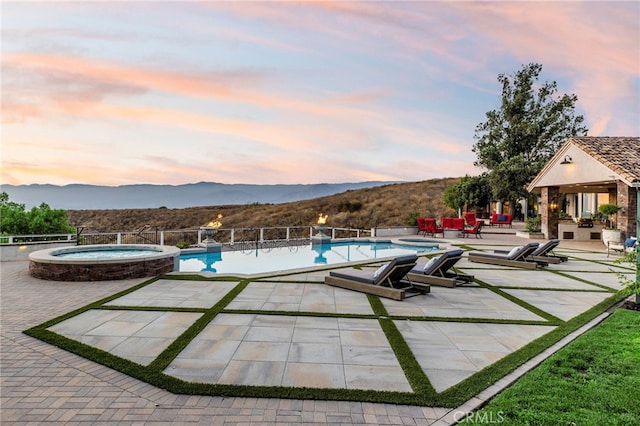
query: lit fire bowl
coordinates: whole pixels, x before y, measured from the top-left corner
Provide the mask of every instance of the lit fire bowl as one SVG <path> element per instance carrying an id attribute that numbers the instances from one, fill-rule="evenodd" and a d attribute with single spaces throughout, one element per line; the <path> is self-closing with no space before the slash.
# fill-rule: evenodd
<path id="1" fill-rule="evenodd" d="M 201 232 L 206 238 L 199 243 L 198 245 L 205 248 L 207 253 L 221 252 L 222 248 L 222 244 L 215 241 L 214 239 L 218 232 L 218 227 L 204 226 L 200 228 Z"/>
<path id="2" fill-rule="evenodd" d="M 318 232 L 316 234 L 312 236 L 312 242 L 314 245 L 317 244 L 325 244 L 330 243 L 331 239 L 331 237 L 325 234 L 325 230 L 326 232 L 328 228 L 326 225 L 314 225 L 314 229 Z"/>
<path id="3" fill-rule="evenodd" d="M 29 255 L 29 274 L 37 278 L 58 281 L 101 281 L 151 277 L 178 270 L 179 264 L 180 249 L 173 246 L 127 244 L 125 245 L 96 245 L 55 248 L 36 251 Z"/>

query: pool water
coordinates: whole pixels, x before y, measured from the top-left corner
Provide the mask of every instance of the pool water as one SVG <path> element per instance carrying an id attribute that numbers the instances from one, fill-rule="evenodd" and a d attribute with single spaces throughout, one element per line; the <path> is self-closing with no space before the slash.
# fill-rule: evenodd
<path id="1" fill-rule="evenodd" d="M 323 265 L 332 265 L 356 261 L 368 261 L 383 258 L 412 254 L 427 253 L 438 249 L 437 245 L 430 246 L 405 245 L 377 242 L 349 242 L 286 247 L 279 247 L 267 249 L 257 249 L 216 253 L 206 253 L 184 254 L 180 256 L 180 262 L 179 271 L 184 272 L 201 272 L 206 271 L 222 273 L 230 273 L 253 274 Z"/>
<path id="2" fill-rule="evenodd" d="M 159 252 L 155 250 L 143 249 L 123 249 L 111 248 L 107 250 L 87 250 L 56 254 L 55 256 L 59 258 L 74 259 L 116 259 L 125 257 L 142 256 L 157 255 Z"/>

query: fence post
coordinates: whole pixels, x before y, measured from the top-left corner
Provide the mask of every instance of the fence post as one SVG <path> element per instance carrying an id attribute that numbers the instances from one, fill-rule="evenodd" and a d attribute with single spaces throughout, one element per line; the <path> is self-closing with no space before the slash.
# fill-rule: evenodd
<path id="1" fill-rule="evenodd" d="M 264 228 L 260 228 L 260 243 L 263 243 L 264 241 Z"/>
<path id="2" fill-rule="evenodd" d="M 235 228 L 233 228 L 231 229 L 230 240 L 230 245 L 234 245 L 235 239 Z"/>
<path id="3" fill-rule="evenodd" d="M 291 227 L 287 226 L 286 231 L 286 240 L 289 241 L 290 237 L 290 228 Z"/>
<path id="4" fill-rule="evenodd" d="M 163 246 L 164 244 L 164 230 L 160 231 L 160 245 Z"/>
<path id="5" fill-rule="evenodd" d="M 118 232 L 117 235 L 117 244 L 120 245 L 122 240 L 121 236 L 122 238 L 122 236 L 120 232 Z"/>

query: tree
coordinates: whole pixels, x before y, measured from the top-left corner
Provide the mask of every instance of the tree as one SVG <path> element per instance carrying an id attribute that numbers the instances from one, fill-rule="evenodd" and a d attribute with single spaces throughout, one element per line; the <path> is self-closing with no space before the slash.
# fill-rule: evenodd
<path id="1" fill-rule="evenodd" d="M 491 189 L 487 174 L 482 174 L 478 176 L 473 176 L 465 175 L 458 183 L 447 188 L 443 194 L 443 200 L 446 205 L 453 209 L 460 209 L 465 206 L 485 206 L 490 202 L 491 196 Z"/>
<path id="2" fill-rule="evenodd" d="M 501 201 L 510 201 L 510 213 L 514 213 L 515 202 L 527 195 L 526 186 L 539 172 L 568 137 L 586 135 L 588 130 L 583 124 L 584 119 L 583 115 L 575 115 L 575 106 L 577 99 L 576 94 L 557 96 L 557 82 L 546 82 L 541 85 L 536 84 L 543 65 L 532 63 L 522 67 L 514 76 L 500 74 L 497 79 L 502 86 L 501 108 L 486 113 L 487 121 L 476 126 L 474 138 L 478 140 L 472 149 L 478 158 L 474 165 L 486 168 L 493 193 L 494 198 Z"/>
<path id="3" fill-rule="evenodd" d="M 28 213 L 25 209 L 25 205 L 9 201 L 9 196 L 5 191 L 0 194 L 0 234 L 9 235 L 44 234 L 67 233 L 75 232 L 75 229 L 68 222 L 67 210 L 52 209 L 46 203 L 42 203 L 39 207 L 33 207 Z"/>

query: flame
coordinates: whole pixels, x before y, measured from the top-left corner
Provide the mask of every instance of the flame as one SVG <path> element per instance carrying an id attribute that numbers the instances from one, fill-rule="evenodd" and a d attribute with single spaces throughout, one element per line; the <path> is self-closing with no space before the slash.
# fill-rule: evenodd
<path id="1" fill-rule="evenodd" d="M 222 214 L 218 214 L 217 216 L 217 220 L 209 222 L 206 226 L 206 227 L 213 228 L 219 228 L 223 225 L 222 224 L 219 220 L 220 219 L 223 217 Z"/>
<path id="2" fill-rule="evenodd" d="M 327 222 L 328 215 L 320 213 L 318 219 L 317 224 L 321 225 L 326 224 L 326 220 Z"/>

